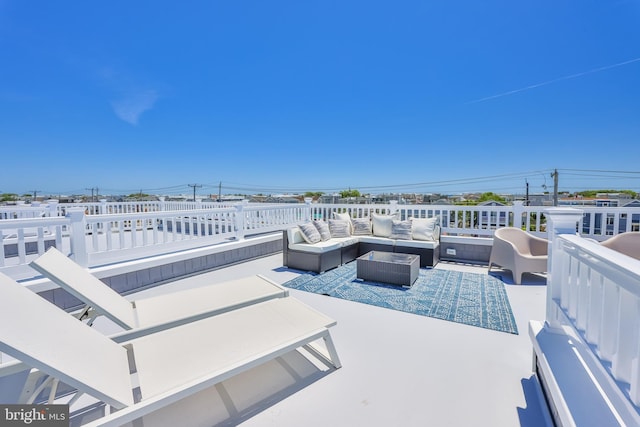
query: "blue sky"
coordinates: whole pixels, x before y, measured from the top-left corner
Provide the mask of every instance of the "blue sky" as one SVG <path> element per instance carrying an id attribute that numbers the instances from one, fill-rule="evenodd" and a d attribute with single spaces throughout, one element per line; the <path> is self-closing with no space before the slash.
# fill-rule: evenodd
<path id="1" fill-rule="evenodd" d="M 533 193 L 552 187 L 551 170 L 559 169 L 560 190 L 608 188 L 640 190 L 639 144 L 640 140 L 640 0 L 444 1 L 123 1 L 64 2 L 0 0 L 0 132 L 2 167 L 1 192 L 53 194 L 90 193 L 86 188 L 99 188 L 101 193 L 191 193 L 190 184 L 201 184 L 198 193 L 216 192 L 221 181 L 224 193 L 319 191 L 332 192 L 350 188 L 375 192 L 387 191 L 456 193 L 463 191 L 523 192 L 527 181 Z"/>

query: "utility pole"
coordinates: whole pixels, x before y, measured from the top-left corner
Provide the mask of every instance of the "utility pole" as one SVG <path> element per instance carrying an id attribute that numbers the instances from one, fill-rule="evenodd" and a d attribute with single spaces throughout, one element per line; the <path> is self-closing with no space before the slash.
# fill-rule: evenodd
<path id="1" fill-rule="evenodd" d="M 33 201 L 37 201 L 37 192 L 41 190 L 32 190 L 33 196 Z"/>
<path id="2" fill-rule="evenodd" d="M 95 198 L 98 194 L 98 190 L 97 186 L 96 188 L 91 187 L 93 188 L 85 188 L 85 190 L 90 190 L 91 192 L 91 198 L 92 202 L 95 202 Z M 94 189 L 95 191 L 95 197 L 94 194 Z"/>
<path id="3" fill-rule="evenodd" d="M 554 185 L 553 204 L 554 206 L 558 206 L 558 172 L 556 168 L 553 173 L 551 175 L 554 179 Z"/>
<path id="4" fill-rule="evenodd" d="M 530 202 L 529 201 L 529 184 L 527 180 L 525 180 L 526 184 L 526 192 L 525 205 L 528 206 L 529 206 Z"/>
<path id="5" fill-rule="evenodd" d="M 193 188 L 193 200 L 195 203 L 196 199 L 196 188 L 198 188 L 202 187 L 202 185 L 196 184 L 188 184 L 188 186 Z"/>
<path id="6" fill-rule="evenodd" d="M 220 180 L 219 185 L 218 197 L 217 201 L 220 202 L 221 202 L 221 182 Z"/>

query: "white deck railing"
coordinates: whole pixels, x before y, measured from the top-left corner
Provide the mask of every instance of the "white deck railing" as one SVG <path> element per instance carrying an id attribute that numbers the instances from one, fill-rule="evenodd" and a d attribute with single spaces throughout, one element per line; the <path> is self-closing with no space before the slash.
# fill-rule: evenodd
<path id="1" fill-rule="evenodd" d="M 330 219 L 335 212 L 349 212 L 352 217 L 367 217 L 373 214 L 397 214 L 400 219 L 415 217 L 440 217 L 442 235 L 481 237 L 491 237 L 496 228 L 508 226 L 523 228 L 538 236 L 546 237 L 547 220 L 544 206 L 525 206 L 518 202 L 511 206 L 404 205 L 393 202 L 388 204 L 316 204 L 311 202 L 295 204 L 171 202 L 165 201 L 143 202 L 106 202 L 74 204 L 60 204 L 53 200 L 41 204 L 0 207 L 0 225 L 4 244 L 18 244 L 18 260 L 13 259 L 11 265 L 24 263 L 24 255 L 33 251 L 33 241 L 39 253 L 54 236 L 65 237 L 68 230 L 76 229 L 84 233 L 87 243 L 80 242 L 80 232 L 70 235 L 75 256 L 88 263 L 161 253 L 165 251 L 202 246 L 229 239 L 242 239 L 246 235 L 278 231 L 309 219 Z M 592 208 L 585 210 L 578 228 L 584 236 L 600 240 L 622 231 L 639 229 L 640 225 L 640 208 Z M 0 254 L 0 267 L 7 264 L 6 258 L 16 258 L 16 252 L 13 246 Z M 50 229 L 51 218 L 59 218 L 60 233 Z M 82 226 L 71 227 L 73 221 L 84 222 Z M 32 219 L 28 226 L 16 220 Z"/>
<path id="2" fill-rule="evenodd" d="M 0 221 L 0 262 L 0 267 L 4 267 L 7 263 L 7 258 L 12 258 L 17 256 L 17 264 L 26 264 L 27 253 L 33 253 L 42 254 L 47 246 L 47 242 L 55 242 L 56 247 L 61 247 L 62 236 L 70 222 L 66 217 L 38 217 L 36 218 L 23 218 L 11 220 Z"/>
<path id="3" fill-rule="evenodd" d="M 0 221 L 0 267 L 15 267 L 29 262 L 28 254 L 41 255 L 52 243 L 62 249 L 62 239 L 65 238 L 66 246 L 77 262 L 86 266 L 132 259 L 205 246 L 233 239 L 242 239 L 246 236 L 281 230 L 308 218 L 308 208 L 305 204 L 285 205 L 275 205 L 239 203 L 229 208 L 219 204 L 208 206 L 198 203 L 198 209 L 171 210 L 159 210 L 149 205 L 146 210 L 140 204 L 136 209 L 142 208 L 142 212 L 88 214 L 95 210 L 85 206 L 58 206 L 66 216 L 44 217 L 40 216 Z M 110 212 L 132 209 L 121 204 L 106 205 Z"/>
<path id="4" fill-rule="evenodd" d="M 640 379 L 637 365 L 640 360 L 640 261 L 580 237 L 572 235 L 561 235 L 555 251 L 554 260 L 557 264 L 553 271 L 560 281 L 560 286 L 550 286 L 551 296 L 555 304 L 562 309 L 562 317 L 567 316 L 572 328 L 579 332 L 587 343 L 593 345 L 595 353 L 605 366 L 609 367 L 614 378 L 624 383 L 634 404 L 640 406 Z M 553 317 L 548 321 L 552 327 L 556 321 L 560 325 L 560 319 Z"/>
<path id="5" fill-rule="evenodd" d="M 235 206 L 238 203 L 230 203 L 204 202 L 198 201 L 194 202 L 190 201 L 166 201 L 162 200 L 156 201 L 139 201 L 117 202 L 108 202 L 104 200 L 97 202 L 72 203 L 58 204 L 53 200 L 58 216 L 65 216 L 67 208 L 83 208 L 88 215 L 111 214 L 141 213 L 163 211 L 183 211 L 231 207 Z"/>
<path id="6" fill-rule="evenodd" d="M 538 357 L 545 360 L 541 368 L 548 381 L 549 393 L 563 425 L 579 425 L 573 421 L 589 411 L 598 411 L 594 416 L 606 416 L 616 420 L 616 425 L 640 425 L 640 261 L 600 245 L 595 241 L 576 234 L 576 229 L 581 227 L 582 210 L 573 209 L 548 210 L 552 233 L 548 271 L 546 323 L 542 330 L 557 336 L 567 337 L 566 346 L 571 347 L 569 356 L 559 357 L 562 352 L 558 345 L 546 348 L 539 331 L 532 335 Z M 569 377 L 578 378 L 582 376 L 591 378 L 578 391 L 576 385 L 553 378 Z M 578 417 L 569 402 L 582 395 Z M 594 388 L 591 394 L 584 390 L 589 387 Z M 583 396 L 597 396 L 591 401 Z"/>
<path id="7" fill-rule="evenodd" d="M 85 215 L 79 222 L 85 221 L 86 227 L 80 228 L 86 235 L 86 248 L 71 247 L 78 260 L 82 262 L 81 253 L 87 253 L 86 265 L 92 265 L 108 261 L 113 262 L 164 252 L 193 248 L 217 243 L 227 239 L 237 238 L 236 225 L 237 210 L 233 208 L 223 208 L 219 209 L 210 209 L 175 211 L 162 211 L 122 214 Z M 81 236 L 74 234 L 72 242 L 81 240 Z M 74 223 L 70 225 L 74 230 Z"/>

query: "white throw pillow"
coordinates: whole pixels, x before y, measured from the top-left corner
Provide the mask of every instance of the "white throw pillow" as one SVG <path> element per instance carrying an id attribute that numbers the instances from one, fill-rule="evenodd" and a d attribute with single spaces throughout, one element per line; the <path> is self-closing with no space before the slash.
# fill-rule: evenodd
<path id="1" fill-rule="evenodd" d="M 432 241 L 436 241 L 438 237 L 436 228 L 439 222 L 439 217 L 433 217 L 431 218 L 413 218 L 411 222 L 412 224 L 412 235 L 413 239 L 417 240 Z"/>
<path id="2" fill-rule="evenodd" d="M 392 232 L 392 224 L 394 219 L 397 219 L 397 216 L 393 215 L 386 215 L 372 214 L 373 236 L 384 237 L 389 237 Z"/>

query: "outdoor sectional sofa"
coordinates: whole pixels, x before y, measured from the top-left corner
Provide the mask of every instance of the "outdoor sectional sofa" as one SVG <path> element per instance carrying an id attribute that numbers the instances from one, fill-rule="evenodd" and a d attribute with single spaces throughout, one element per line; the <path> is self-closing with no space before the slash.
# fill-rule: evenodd
<path id="1" fill-rule="evenodd" d="M 323 272 L 354 260 L 359 256 L 371 251 L 379 251 L 405 253 L 420 255 L 420 267 L 433 267 L 439 262 L 439 239 L 440 229 L 437 218 L 400 220 L 394 215 L 372 215 L 372 218 L 350 219 L 347 214 L 334 214 L 334 219 L 310 221 L 283 231 L 283 265 L 289 268 L 306 271 Z M 317 229 L 320 239 L 313 235 L 313 228 Z M 344 231 L 345 225 L 348 231 Z"/>

